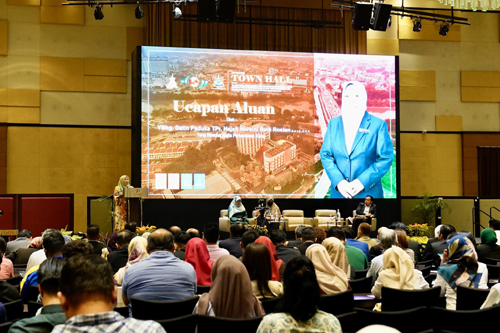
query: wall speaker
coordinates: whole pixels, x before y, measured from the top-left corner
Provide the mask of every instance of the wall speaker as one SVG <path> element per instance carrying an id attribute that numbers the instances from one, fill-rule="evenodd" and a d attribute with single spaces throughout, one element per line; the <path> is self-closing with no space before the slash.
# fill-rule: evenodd
<path id="1" fill-rule="evenodd" d="M 236 15 L 236 10 L 237 0 L 220 0 L 219 5 L 218 11 L 219 17 L 219 22 L 224 23 L 235 23 Z"/>
<path id="2" fill-rule="evenodd" d="M 197 13 L 197 18 L 198 22 L 216 22 L 217 20 L 216 4 L 216 0 L 198 0 Z"/>
<path id="3" fill-rule="evenodd" d="M 392 7 L 392 4 L 376 3 L 375 2 L 373 16 L 370 24 L 370 28 L 374 30 L 382 31 L 386 31 L 388 24 Z"/>
<path id="4" fill-rule="evenodd" d="M 355 2 L 354 15 L 352 19 L 352 26 L 354 30 L 369 30 L 372 13 L 373 4 L 369 3 L 361 2 Z"/>

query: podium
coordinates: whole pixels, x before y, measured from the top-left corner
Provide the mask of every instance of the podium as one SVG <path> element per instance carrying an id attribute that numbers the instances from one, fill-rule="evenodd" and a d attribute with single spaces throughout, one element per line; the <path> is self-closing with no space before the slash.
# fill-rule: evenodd
<path id="1" fill-rule="evenodd" d="M 140 226 L 142 226 L 143 218 L 143 214 L 142 199 L 148 197 L 149 193 L 147 188 L 135 188 L 132 187 L 124 189 L 124 198 L 127 199 L 127 220 L 129 223 L 131 219 L 131 215 L 134 215 L 134 217 L 138 217 L 140 222 Z M 138 210 L 139 214 L 135 214 Z M 137 210 L 137 206 L 139 207 Z"/>

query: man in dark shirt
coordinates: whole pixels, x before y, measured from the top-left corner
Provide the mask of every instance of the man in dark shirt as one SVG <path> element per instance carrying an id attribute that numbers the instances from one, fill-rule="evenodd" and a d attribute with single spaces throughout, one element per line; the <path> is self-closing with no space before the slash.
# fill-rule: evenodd
<path id="1" fill-rule="evenodd" d="M 175 252 L 173 253 L 175 257 L 176 257 L 182 260 L 185 260 L 185 250 L 187 243 L 191 238 L 191 237 L 187 232 L 181 231 L 175 235 L 174 242 L 174 248 Z"/>
<path id="2" fill-rule="evenodd" d="M 439 267 L 441 263 L 441 256 L 443 252 L 446 247 L 446 243 L 449 235 L 456 232 L 456 229 L 452 226 L 448 224 L 443 224 L 439 231 L 438 241 L 431 244 L 427 244 L 423 253 L 422 257 L 422 261 L 433 260 L 434 267 Z"/>
<path id="3" fill-rule="evenodd" d="M 111 252 L 117 251 L 117 245 L 116 247 L 117 237 L 118 231 L 116 231 L 111 234 L 107 244 L 108 250 L 109 253 L 113 253 Z M 135 235 L 136 234 L 137 224 L 136 222 L 130 222 L 125 224 L 124 228 L 125 230 L 129 230 L 131 232 Z"/>
<path id="4" fill-rule="evenodd" d="M 301 238 L 303 229 L 307 227 L 307 225 L 298 225 L 295 230 L 295 240 L 289 241 L 288 240 L 287 246 L 296 247 L 297 247 L 302 244 Z"/>
<path id="5" fill-rule="evenodd" d="M 95 254 L 100 256 L 102 253 L 102 249 L 107 246 L 103 243 L 98 241 L 99 237 L 100 229 L 99 225 L 95 224 L 92 224 L 87 227 L 87 235 L 88 243 L 92 245 L 94 250 Z"/>
<path id="6" fill-rule="evenodd" d="M 118 232 L 117 237 L 117 246 L 118 250 L 111 253 L 107 256 L 108 261 L 111 265 L 114 274 L 121 268 L 127 264 L 128 260 L 128 246 L 130 242 L 135 236 L 133 233 L 125 229 Z"/>
<path id="7" fill-rule="evenodd" d="M 245 228 L 243 224 L 239 223 L 232 223 L 230 227 L 230 238 L 223 240 L 219 241 L 219 247 L 228 250 L 230 254 L 239 259 L 242 255 L 242 249 L 240 245 L 242 236 L 245 232 Z"/>
<path id="8" fill-rule="evenodd" d="M 314 243 L 316 239 L 316 231 L 311 227 L 307 227 L 302 230 L 302 234 L 301 236 L 302 244 L 298 246 L 297 247 L 302 255 L 305 255 L 305 253 L 308 247 Z"/>
<path id="9" fill-rule="evenodd" d="M 284 244 L 286 241 L 286 233 L 282 230 L 271 230 L 269 235 L 271 240 L 275 246 L 278 257 L 286 264 L 292 259 L 301 255 L 300 251 L 294 247 L 285 246 Z"/>

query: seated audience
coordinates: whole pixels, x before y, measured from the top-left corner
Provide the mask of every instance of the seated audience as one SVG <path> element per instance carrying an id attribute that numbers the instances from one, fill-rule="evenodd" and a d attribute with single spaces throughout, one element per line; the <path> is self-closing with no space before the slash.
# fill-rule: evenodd
<path id="1" fill-rule="evenodd" d="M 162 301 L 172 301 L 185 299 L 193 296 L 196 292 L 196 274 L 192 265 L 182 261 L 173 255 L 173 236 L 169 231 L 160 228 L 154 231 L 147 240 L 148 257 L 129 267 L 125 272 L 122 284 L 122 297 L 125 304 L 129 305 L 131 297 L 135 297 L 147 300 Z"/>
<path id="2" fill-rule="evenodd" d="M 272 279 L 274 281 L 281 281 L 280 275 L 281 276 L 285 266 L 285 264 L 277 255 L 276 250 L 272 242 L 268 237 L 264 236 L 259 236 L 254 242 L 257 243 L 264 244 L 267 248 L 269 252 L 271 265 Z M 246 247 L 245 250 L 246 252 Z"/>
<path id="3" fill-rule="evenodd" d="M 240 241 L 240 246 L 243 252 L 244 252 L 246 246 L 251 243 L 255 242 L 260 236 L 258 232 L 256 230 L 252 229 L 246 231 L 245 232 L 242 236 L 241 243 Z"/>
<path id="4" fill-rule="evenodd" d="M 379 272 L 379 276 L 376 281 L 371 291 L 376 297 L 380 297 L 382 288 L 383 287 L 402 290 L 415 290 L 428 289 L 429 285 L 424 278 L 419 270 L 414 268 L 413 257 L 408 255 L 404 250 L 399 247 L 393 246 L 382 253 L 383 259 L 384 269 Z"/>
<path id="5" fill-rule="evenodd" d="M 124 267 L 120 268 L 114 276 L 114 280 L 117 285 L 121 286 L 122 284 L 124 275 L 127 269 L 132 265 L 148 257 L 147 246 L 147 240 L 140 236 L 135 236 L 129 244 L 128 249 L 128 254 L 129 254 L 127 263 Z"/>
<path id="6" fill-rule="evenodd" d="M 239 196 L 235 196 L 231 202 L 228 208 L 228 216 L 231 224 L 232 223 L 237 223 L 248 224 L 247 221 L 248 216 L 245 208 L 240 197 Z"/>
<path id="7" fill-rule="evenodd" d="M 189 240 L 186 246 L 186 257 L 185 261 L 193 266 L 196 273 L 197 285 L 203 285 L 201 286 L 211 285 L 211 277 L 212 267 L 214 263 L 214 260 L 210 259 L 209 253 L 205 243 L 203 240 L 197 237 L 194 237 Z"/>
<path id="8" fill-rule="evenodd" d="M 0 302 L 5 304 L 11 302 L 19 300 L 21 298 L 17 287 L 2 279 L 1 281 L 0 279 Z M 3 259 L 0 255 L 0 260 L 2 261 L 5 260 L 9 260 L 4 258 Z"/>
<path id="9" fill-rule="evenodd" d="M 185 248 L 187 244 L 187 243 L 191 238 L 191 237 L 187 232 L 181 231 L 175 236 L 174 243 L 174 256 L 182 260 L 185 260 Z"/>
<path id="10" fill-rule="evenodd" d="M 320 287 L 313 263 L 308 258 L 301 256 L 291 260 L 287 266 L 284 273 L 284 293 L 283 298 L 278 307 L 279 313 L 274 313 L 266 315 L 261 322 L 256 333 L 287 332 L 328 332 L 341 333 L 342 329 L 340 324 L 336 317 L 331 314 L 322 311 L 317 308 L 320 301 Z M 321 245 L 314 245 L 309 247 L 307 251 L 311 251 L 315 247 L 321 247 Z"/>
<path id="11" fill-rule="evenodd" d="M 497 238 L 496 234 L 494 230 L 487 228 L 489 229 L 483 229 L 480 234 L 481 244 L 477 248 L 478 261 L 483 262 L 485 258 L 500 259 L 500 247 L 497 243 Z"/>
<path id="12" fill-rule="evenodd" d="M 112 268 L 113 274 L 115 274 L 121 268 L 125 266 L 128 260 L 128 248 L 130 241 L 134 238 L 135 234 L 126 229 L 120 230 L 117 234 L 117 243 L 116 241 L 117 250 L 108 254 L 107 259 L 110 264 Z"/>
<path id="13" fill-rule="evenodd" d="M 22 229 L 18 234 L 16 239 L 12 241 L 7 242 L 6 249 L 6 253 L 11 253 L 16 251 L 19 249 L 23 248 L 27 248 L 29 245 L 32 237 L 32 233 L 28 230 L 26 229 Z"/>
<path id="14" fill-rule="evenodd" d="M 19 320 L 9 329 L 9 333 L 48 333 L 52 331 L 53 327 L 66 322 L 66 316 L 61 306 L 57 294 L 59 290 L 59 283 L 63 266 L 66 260 L 62 258 L 53 257 L 44 261 L 40 266 L 38 276 L 38 287 L 42 300 L 43 307 L 41 309 L 40 314 L 33 317 Z"/>
<path id="15" fill-rule="evenodd" d="M 11 260 L 5 257 L 6 250 L 6 244 L 7 244 L 4 238 L 0 236 L 0 256 L 7 260 L 2 260 L 2 261 L 0 265 L 0 279 L 4 279 L 9 278 L 14 276 L 14 268 L 13 264 Z"/>
<path id="16" fill-rule="evenodd" d="M 349 288 L 347 275 L 343 270 L 332 263 L 327 251 L 324 246 L 317 244 L 313 244 L 306 250 L 306 256 L 311 260 L 314 265 L 317 279 L 322 294 L 330 294 L 342 292 L 348 290 Z"/>
<path id="17" fill-rule="evenodd" d="M 408 240 L 408 248 L 412 250 L 415 254 L 414 259 L 415 262 L 419 262 L 421 257 L 420 252 L 420 244 L 417 242 L 412 240 Z M 398 231 L 396 230 L 406 231 L 407 228 L 405 224 L 401 222 L 394 222 L 389 225 L 388 229 L 394 230 Z M 370 255 L 372 259 L 377 256 L 382 254 L 382 250 L 378 244 L 370 248 Z M 436 229 L 439 230 L 441 226 L 440 224 Z M 428 243 L 432 242 L 429 239 Z"/>
<path id="18" fill-rule="evenodd" d="M 118 231 L 114 231 L 110 236 L 107 246 L 108 252 L 111 253 L 118 250 L 117 245 L 116 247 L 117 237 Z M 124 229 L 124 230 L 128 230 L 131 232 L 135 235 L 137 230 L 137 223 L 135 222 L 130 222 L 125 224 Z"/>
<path id="19" fill-rule="evenodd" d="M 313 228 L 316 232 L 316 243 L 320 244 L 327 238 L 326 233 L 324 229 L 319 227 L 315 227 Z"/>
<path id="20" fill-rule="evenodd" d="M 15 265 L 27 265 L 29 259 L 31 255 L 32 254 L 37 251 L 41 248 L 42 238 L 40 237 L 36 237 L 32 239 L 31 240 L 28 247 L 29 248 L 20 248 L 14 252 L 9 253 L 6 257 L 7 258 L 11 260 L 14 264 Z"/>
<path id="21" fill-rule="evenodd" d="M 46 259 L 47 259 L 45 252 L 43 248 L 43 238 L 45 233 L 50 232 L 48 233 L 55 232 L 60 232 L 59 230 L 48 228 L 50 229 L 45 230 L 43 234 L 42 235 L 42 245 L 38 251 L 32 253 L 30 257 L 29 258 L 26 269 L 26 272 L 30 271 L 32 267 L 38 266 Z M 64 237 L 63 240 L 64 242 Z M 64 245 L 65 241 L 63 244 Z"/>
<path id="22" fill-rule="evenodd" d="M 455 228 L 448 224 L 442 224 L 439 233 L 438 241 L 430 244 L 427 244 L 422 255 L 422 261 L 433 260 L 433 264 L 435 267 L 439 267 L 441 263 L 441 259 L 440 255 L 446 248 L 447 240 L 449 235 L 456 232 Z"/>
<path id="23" fill-rule="evenodd" d="M 348 246 L 356 248 L 362 251 L 364 254 L 368 262 L 370 262 L 371 261 L 368 244 L 365 243 L 354 239 L 356 235 L 355 231 L 349 226 L 343 226 L 342 229 L 344 230 L 345 238 L 346 236 L 345 242 L 346 246 Z"/>
<path id="24" fill-rule="evenodd" d="M 171 226 L 169 229 L 169 230 L 173 235 L 175 240 L 176 235 L 182 231 L 182 229 L 180 227 L 176 226 Z"/>
<path id="25" fill-rule="evenodd" d="M 221 257 L 214 263 L 212 273 L 212 286 L 209 292 L 202 294 L 194 310 L 194 313 L 212 316 L 228 318 L 251 318 L 261 316 L 265 314 L 261 303 L 252 292 L 252 284 L 248 273 L 244 265 L 237 259 L 229 254 Z"/>
<path id="26" fill-rule="evenodd" d="M 349 264 L 347 256 L 346 249 L 343 244 L 338 238 L 334 237 L 329 237 L 322 243 L 322 247 L 323 245 L 327 251 L 332 263 L 336 266 L 343 270 L 348 278 L 353 278 L 355 273 L 353 268 Z"/>
<path id="27" fill-rule="evenodd" d="M 500 283 L 498 283 L 491 287 L 488 295 L 484 303 L 483 304 L 480 309 L 483 309 L 491 307 L 500 304 Z"/>
<path id="28" fill-rule="evenodd" d="M 94 333 L 109 332 L 127 332 L 158 333 L 165 332 L 161 325 L 153 321 L 143 321 L 132 318 L 125 318 L 113 310 L 113 306 L 116 302 L 117 292 L 113 280 L 113 274 L 109 263 L 94 254 L 85 256 L 78 255 L 68 259 L 61 272 L 59 298 L 62 307 L 68 320 L 63 324 L 55 326 L 52 333 L 81 332 Z"/>
<path id="29" fill-rule="evenodd" d="M 415 261 L 415 254 L 413 250 L 409 248 L 409 245 L 407 235 L 405 231 L 400 229 L 396 229 L 397 241 L 396 246 L 397 246 L 404 250 L 411 258 L 414 263 Z"/>
<path id="30" fill-rule="evenodd" d="M 190 228 L 186 231 L 190 236 L 192 238 L 196 237 L 201 238 L 200 235 L 199 230 L 195 228 Z"/>
<path id="31" fill-rule="evenodd" d="M 316 238 L 316 231 L 311 227 L 305 227 L 302 231 L 301 239 L 302 243 L 298 246 L 297 247 L 302 255 L 305 255 L 307 248 L 313 244 L 315 244 Z"/>
<path id="32" fill-rule="evenodd" d="M 340 227 L 334 226 L 329 229 L 327 233 L 327 237 L 335 237 L 339 239 L 343 243 L 346 250 L 348 260 L 350 265 L 356 270 L 363 270 L 367 268 L 368 264 L 367 258 L 364 253 L 360 249 L 350 246 L 346 244 L 345 233 L 344 229 Z"/>
<path id="33" fill-rule="evenodd" d="M 100 229 L 99 225 L 95 224 L 90 224 L 87 228 L 87 235 L 88 243 L 92 245 L 94 250 L 94 253 L 100 257 L 102 253 L 102 249 L 106 247 L 105 243 L 99 242 L 99 237 Z"/>
<path id="34" fill-rule="evenodd" d="M 218 259 L 221 255 L 227 255 L 230 253 L 225 249 L 221 248 L 217 245 L 217 241 L 218 241 L 220 237 L 219 232 L 219 225 L 216 223 L 209 223 L 204 227 L 203 238 L 201 238 L 205 241 L 210 257 L 210 259 L 214 260 Z"/>
<path id="35" fill-rule="evenodd" d="M 497 245 L 500 245 L 500 221 L 495 219 L 491 219 L 489 222 L 488 227 L 489 228 L 495 231 L 497 238 Z"/>
<path id="36" fill-rule="evenodd" d="M 278 297 L 283 294 L 283 287 L 281 283 L 276 281 L 272 281 L 271 263 L 269 250 L 267 248 L 264 244 L 256 243 L 249 243 L 245 249 L 245 252 L 242 258 L 242 262 L 245 266 L 249 274 L 251 280 L 253 293 L 258 299 Z"/>
<path id="37" fill-rule="evenodd" d="M 397 236 L 395 231 L 384 227 L 380 227 L 378 231 L 379 245 L 383 251 L 392 247 L 397 244 Z M 367 273 L 367 277 L 372 277 L 372 287 L 378 278 L 380 270 L 384 268 L 383 255 L 380 255 L 372 259 L 370 267 Z"/>
<path id="38" fill-rule="evenodd" d="M 302 239 L 302 230 L 303 232 L 304 228 L 309 227 L 306 225 L 298 225 L 295 230 L 295 240 L 289 241 L 288 240 L 287 246 L 297 247 L 302 244 L 301 237 Z"/>
<path id="39" fill-rule="evenodd" d="M 447 247 L 443 253 L 443 264 L 438 268 L 437 275 L 435 282 L 435 286 L 441 286 L 441 296 L 446 295 L 446 308 L 452 310 L 456 310 L 456 289 L 458 285 L 482 289 L 487 289 L 488 272 L 483 270 L 483 266 L 478 265 L 476 253 L 472 243 L 465 235 L 456 235 L 447 241 Z"/>
<path id="40" fill-rule="evenodd" d="M 76 240 L 78 241 L 72 241 L 67 243 L 63 246 L 61 250 L 62 256 L 63 258 L 68 259 L 72 257 L 77 254 L 86 255 L 94 253 L 94 249 L 91 244 L 88 244 L 87 242 L 80 240 Z"/>
<path id="41" fill-rule="evenodd" d="M 359 225 L 358 232 L 358 234 L 356 238 L 356 240 L 367 243 L 370 250 L 373 246 L 374 246 L 378 244 L 378 243 L 375 239 L 371 239 L 370 236 L 371 228 L 370 224 L 364 222 Z"/>
<path id="42" fill-rule="evenodd" d="M 286 233 L 282 230 L 272 230 L 268 233 L 272 242 L 275 247 L 278 258 L 282 260 L 285 264 L 293 258 L 301 255 L 300 251 L 297 248 L 288 246 L 285 245 L 286 241 Z"/>
<path id="43" fill-rule="evenodd" d="M 240 246 L 242 236 L 245 232 L 245 228 L 243 224 L 239 223 L 232 223 L 230 227 L 230 238 L 226 239 L 219 242 L 219 247 L 228 250 L 229 253 L 237 258 L 241 257 L 243 253 L 242 249 Z"/>

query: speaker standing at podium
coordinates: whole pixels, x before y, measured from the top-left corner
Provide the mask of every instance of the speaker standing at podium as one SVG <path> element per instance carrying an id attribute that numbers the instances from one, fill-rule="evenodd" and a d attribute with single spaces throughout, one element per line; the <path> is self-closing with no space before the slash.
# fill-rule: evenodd
<path id="1" fill-rule="evenodd" d="M 119 180 L 118 184 L 115 188 L 113 196 L 114 200 L 115 207 L 114 212 L 114 231 L 118 231 L 124 228 L 124 227 L 127 222 L 127 202 L 124 197 L 124 192 L 125 188 L 131 188 L 130 182 L 130 178 L 126 175 L 122 175 Z"/>

